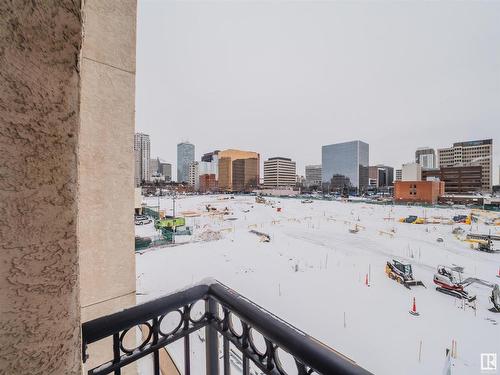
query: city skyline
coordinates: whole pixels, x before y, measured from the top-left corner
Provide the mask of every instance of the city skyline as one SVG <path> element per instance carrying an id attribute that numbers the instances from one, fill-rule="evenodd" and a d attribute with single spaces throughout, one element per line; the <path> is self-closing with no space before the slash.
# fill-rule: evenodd
<path id="1" fill-rule="evenodd" d="M 414 151 L 407 152 L 411 156 L 400 165 L 388 163 L 385 164 L 376 162 L 370 160 L 369 165 L 372 166 L 377 166 L 386 165 L 395 169 L 401 169 L 404 164 L 412 163 L 416 162 L 411 158 L 415 158 L 415 152 L 421 149 L 426 149 L 428 148 L 436 150 L 450 148 L 445 146 L 441 147 L 428 146 L 424 147 L 415 147 Z M 298 160 L 294 160 L 297 165 L 297 175 L 305 177 L 305 168 L 308 166 L 317 165 L 321 166 L 321 150 L 324 145 L 319 146 L 320 153 L 319 163 L 309 163 Z M 493 167 L 491 173 L 493 185 L 500 184 L 499 175 L 500 177 L 500 164 L 496 163 L 495 153 L 493 151 Z M 195 161 L 202 161 L 202 157 L 213 152 L 214 151 L 196 151 L 199 148 L 193 143 L 191 144 L 195 145 Z M 280 157 L 277 153 L 271 152 L 265 158 L 265 160 Z M 465 142 L 472 142 L 481 141 L 478 139 L 465 140 L 454 142 L 450 142 L 449 144 Z M 173 161 L 167 160 L 173 169 L 176 165 L 175 158 Z M 264 165 L 262 162 L 260 168 L 261 175 L 263 175 Z M 495 151 L 495 146 L 494 148 L 495 140 L 490 137 L 493 143 L 493 150 Z M 208 146 L 207 150 L 213 150 L 215 147 Z M 351 140 L 340 142 L 334 142 L 337 143 L 342 143 L 351 142 Z M 154 142 L 151 142 L 151 149 L 154 149 Z M 239 149 L 236 147 L 227 147 L 227 149 Z M 180 143 L 188 142 L 186 143 L 191 143 L 189 140 L 185 140 Z M 164 160 L 165 160 L 162 156 L 154 156 Z M 370 159 L 372 156 L 372 151 L 370 147 Z M 301 165 L 302 169 L 299 169 L 298 165 Z M 436 157 L 435 164 L 438 161 Z M 288 154 L 292 154 L 291 150 Z M 435 168 L 438 168 L 437 163 Z"/>
<path id="2" fill-rule="evenodd" d="M 493 138 L 495 144 L 500 140 L 500 112 L 499 103 L 500 52 L 487 41 L 500 38 L 500 28 L 492 8 L 481 4 L 425 4 L 411 3 L 404 7 L 393 4 L 369 4 L 367 13 L 360 11 L 360 5 L 332 3 L 258 4 L 213 4 L 209 7 L 198 4 L 141 2 L 139 6 L 138 29 L 136 130 L 146 132 L 159 141 L 152 145 L 152 153 L 175 164 L 175 143 L 186 137 L 197 147 L 196 160 L 215 147 L 257 150 L 264 159 L 278 155 L 285 155 L 297 161 L 298 174 L 303 174 L 305 165 L 321 163 L 321 145 L 363 138 L 371 147 L 370 164 L 383 164 L 397 168 L 413 159 L 417 147 L 444 148 L 455 142 Z M 498 181 L 499 148 L 494 148 L 493 181 Z M 258 31 L 250 26 L 257 23 L 262 24 Z M 302 131 L 306 136 L 297 136 Z"/>
<path id="3" fill-rule="evenodd" d="M 433 152 L 432 166 L 426 165 L 427 161 L 426 159 L 422 165 L 422 160 L 419 162 L 412 160 L 402 164 L 401 168 L 370 162 L 367 163 L 370 169 L 378 167 L 388 168 L 392 170 L 391 174 L 396 182 L 397 178 L 397 173 L 401 173 L 405 166 L 419 164 L 423 170 L 427 170 L 435 172 L 443 166 L 450 167 L 469 167 L 474 165 L 480 165 L 488 170 L 483 171 L 485 180 L 489 175 L 490 186 L 486 183 L 483 187 L 487 190 L 491 190 L 492 185 L 500 185 L 500 181 L 495 182 L 495 168 L 483 159 L 490 159 L 493 141 L 491 138 L 484 140 L 471 140 L 459 142 L 454 142 L 453 145 L 473 147 L 470 152 L 466 150 L 465 159 L 460 159 L 462 162 L 453 162 L 445 161 L 441 156 L 441 161 L 436 155 L 442 152 L 452 150 L 452 148 L 439 148 L 437 154 L 432 147 L 418 147 L 415 151 L 415 157 L 418 159 L 422 158 L 422 151 L 425 155 L 429 150 Z M 198 161 L 195 154 L 192 162 L 203 166 L 203 171 L 201 174 L 213 173 L 205 170 L 212 160 L 218 161 L 218 157 L 213 156 L 221 151 L 219 150 L 201 154 Z M 322 167 L 322 164 L 317 165 L 305 165 L 303 175 L 295 168 L 296 175 L 307 178 L 307 167 Z M 266 170 L 265 161 L 261 164 L 258 162 L 259 174 L 263 176 Z M 185 140 L 177 145 L 178 149 L 182 145 L 189 145 L 194 153 L 195 145 Z M 267 160 L 279 159 L 292 160 L 286 157 L 274 155 Z M 136 136 L 145 136 L 148 140 L 148 151 L 149 149 L 149 135 L 141 133 L 136 133 Z M 165 163 L 164 160 L 157 157 L 161 164 L 172 167 L 172 163 Z M 361 141 L 357 140 L 355 141 L 342 142 L 338 144 L 347 144 Z M 322 146 L 323 156 L 325 147 L 334 146 L 334 144 Z M 189 175 L 191 175 L 191 163 L 188 163 Z M 136 182 L 137 180 L 137 153 L 136 155 Z M 482 149 L 486 147 L 490 147 L 487 151 Z M 375 178 L 370 176 L 367 181 Z M 171 173 L 168 182 L 172 178 Z M 367 186 L 372 184 L 368 181 Z M 293 161 L 295 167 L 297 163 Z M 498 170 L 500 174 L 500 165 Z M 189 184 L 192 185 L 189 178 Z M 360 142 L 368 146 L 368 144 Z M 173 179 L 170 181 L 178 181 Z M 151 159 L 152 162 L 156 159 Z M 476 146 L 480 148 L 475 149 Z M 388 179 L 392 182 L 394 180 Z"/>

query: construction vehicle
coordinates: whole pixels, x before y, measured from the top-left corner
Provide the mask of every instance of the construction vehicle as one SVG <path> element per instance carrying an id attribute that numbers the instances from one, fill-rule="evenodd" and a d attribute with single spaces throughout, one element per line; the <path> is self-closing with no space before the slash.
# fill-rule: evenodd
<path id="1" fill-rule="evenodd" d="M 162 228 L 169 228 L 176 227 L 185 226 L 185 218 L 183 217 L 165 217 L 164 219 L 160 220 L 156 220 L 154 225 L 155 229 L 159 230 Z"/>
<path id="2" fill-rule="evenodd" d="M 254 230 L 251 230 L 248 232 L 256 234 L 258 236 L 259 236 L 261 242 L 270 242 L 271 238 L 270 235 L 265 233 Z"/>
<path id="3" fill-rule="evenodd" d="M 463 267 L 448 267 L 439 265 L 433 279 L 434 283 L 437 285 L 436 290 L 443 293 L 456 297 L 456 298 L 465 299 L 469 302 L 476 300 L 476 296 L 471 294 L 463 288 L 472 283 L 468 280 L 462 281 L 461 275 L 463 271 Z"/>
<path id="4" fill-rule="evenodd" d="M 493 247 L 493 245 L 491 239 L 486 240 L 488 241 L 483 241 L 478 243 L 478 249 L 479 251 L 490 252 L 494 252 Z"/>
<path id="5" fill-rule="evenodd" d="M 411 264 L 405 264 L 393 259 L 392 262 L 387 262 L 385 269 L 387 276 L 392 279 L 403 285 L 407 288 L 410 289 L 411 286 L 421 286 L 426 287 L 422 281 L 416 280 L 413 277 L 412 267 Z"/>
<path id="6" fill-rule="evenodd" d="M 255 202 L 257 203 L 264 204 L 266 203 L 266 199 L 261 196 L 256 196 L 255 198 Z"/>
<path id="7" fill-rule="evenodd" d="M 452 220 L 456 223 L 463 223 L 469 225 L 470 225 L 472 221 L 471 219 L 471 215 L 457 215 L 452 218 Z"/>
<path id="8" fill-rule="evenodd" d="M 405 218 L 401 218 L 400 217 L 399 222 L 404 223 L 412 223 L 419 217 L 412 215 L 409 216 Z"/>
<path id="9" fill-rule="evenodd" d="M 361 227 L 357 225 L 359 224 L 355 224 L 355 227 L 354 228 L 350 228 L 349 231 L 350 233 L 354 234 L 359 232 L 359 227 Z"/>
<path id="10" fill-rule="evenodd" d="M 471 248 L 481 251 L 491 253 L 495 253 L 500 252 L 500 250 L 497 250 L 494 248 L 492 239 L 497 239 L 499 236 L 480 235 L 474 234 L 467 234 L 465 241 L 471 243 Z"/>
<path id="11" fill-rule="evenodd" d="M 491 296 L 490 297 L 491 302 L 492 302 L 494 307 L 489 310 L 491 311 L 500 313 L 500 288 L 498 284 L 495 284 L 493 287 Z"/>
<path id="12" fill-rule="evenodd" d="M 217 211 L 217 208 L 212 206 L 210 205 L 212 204 L 207 204 L 205 207 L 207 212 L 216 211 Z"/>
<path id="13" fill-rule="evenodd" d="M 409 215 L 408 217 L 399 219 L 401 220 L 398 221 L 404 223 L 417 224 L 424 224 L 425 222 L 425 220 L 424 219 L 414 215 Z"/>

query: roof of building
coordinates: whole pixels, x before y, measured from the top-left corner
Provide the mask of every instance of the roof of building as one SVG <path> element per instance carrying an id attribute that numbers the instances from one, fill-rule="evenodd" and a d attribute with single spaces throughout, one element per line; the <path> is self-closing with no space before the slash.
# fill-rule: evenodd
<path id="1" fill-rule="evenodd" d="M 468 141 L 462 142 L 458 142 L 453 144 L 453 147 L 466 147 L 483 145 L 487 145 L 492 144 L 492 139 L 485 139 L 483 140 Z"/>
<path id="2" fill-rule="evenodd" d="M 292 161 L 290 158 L 281 157 L 272 157 L 270 158 L 266 161 L 277 160 Z"/>

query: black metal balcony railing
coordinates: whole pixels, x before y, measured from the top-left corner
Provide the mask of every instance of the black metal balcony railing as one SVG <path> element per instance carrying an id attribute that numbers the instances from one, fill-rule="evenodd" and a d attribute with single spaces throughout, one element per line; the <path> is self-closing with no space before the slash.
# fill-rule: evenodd
<path id="1" fill-rule="evenodd" d="M 89 375 L 97 375 L 113 373 L 120 374 L 121 368 L 148 355 L 153 354 L 154 375 L 159 375 L 159 352 L 164 347 L 180 339 L 184 339 L 184 374 L 190 375 L 190 334 L 205 327 L 206 375 L 219 374 L 219 333 L 222 337 L 223 346 L 221 366 L 225 375 L 230 374 L 230 343 L 241 353 L 241 370 L 244 375 L 250 374 L 250 360 L 265 374 L 280 375 L 332 374 L 366 375 L 370 373 L 350 360 L 289 324 L 220 283 L 215 282 L 196 286 L 122 311 L 87 322 L 82 325 L 83 354 L 84 362 L 87 358 L 87 345 L 109 337 L 113 339 L 113 357 L 110 361 L 87 371 Z M 136 348 L 128 349 L 124 342 L 125 335 L 140 325 L 147 328 L 143 342 Z M 293 372 L 286 372 L 278 354 L 282 349 L 293 357 L 296 367 Z M 179 317 L 176 327 L 164 333 L 162 322 L 165 317 L 176 313 Z M 196 302 L 200 300 L 204 301 L 204 311 L 198 319 L 192 316 L 192 308 Z M 264 337 L 265 349 L 253 339 L 259 333 Z M 235 319 L 240 319 L 242 328 L 240 333 L 235 327 Z"/>

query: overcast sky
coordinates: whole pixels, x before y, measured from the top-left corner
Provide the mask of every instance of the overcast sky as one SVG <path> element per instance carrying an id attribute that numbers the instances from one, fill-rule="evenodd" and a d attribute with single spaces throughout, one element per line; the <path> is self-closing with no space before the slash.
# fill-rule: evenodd
<path id="1" fill-rule="evenodd" d="M 370 164 L 382 163 L 396 167 L 412 159 L 418 146 L 449 147 L 453 142 L 489 138 L 494 140 L 494 184 L 498 183 L 498 168 L 500 159 L 500 3 L 472 2 L 400 2 L 218 1 L 195 1 L 138 0 L 136 130 L 150 134 L 152 157 L 159 156 L 176 166 L 176 144 L 185 139 L 195 144 L 197 160 L 204 153 L 215 149 L 236 148 L 260 152 L 262 160 L 274 156 L 290 157 L 297 162 L 298 174 L 304 174 L 304 165 L 321 163 L 321 145 L 358 139 L 370 144 Z"/>

